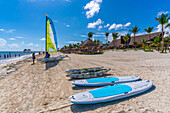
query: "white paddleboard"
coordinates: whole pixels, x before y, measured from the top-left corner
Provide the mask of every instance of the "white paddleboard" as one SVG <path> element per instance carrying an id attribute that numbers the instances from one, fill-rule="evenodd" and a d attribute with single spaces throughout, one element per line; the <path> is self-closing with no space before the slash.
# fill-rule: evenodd
<path id="1" fill-rule="evenodd" d="M 121 83 L 133 81 L 139 80 L 141 78 L 138 76 L 122 76 L 118 77 L 108 77 L 98 78 L 88 79 L 76 80 L 72 81 L 73 86 L 74 85 L 81 86 L 98 86 L 111 85 Z"/>
<path id="2" fill-rule="evenodd" d="M 139 81 L 135 82 L 132 82 L 126 83 L 110 86 L 105 87 L 96 89 L 94 90 L 84 92 L 73 95 L 69 97 L 69 99 L 72 103 L 77 104 L 92 104 L 106 102 L 120 99 L 128 97 L 139 94 L 144 92 L 152 87 L 152 82 L 150 81 Z"/>

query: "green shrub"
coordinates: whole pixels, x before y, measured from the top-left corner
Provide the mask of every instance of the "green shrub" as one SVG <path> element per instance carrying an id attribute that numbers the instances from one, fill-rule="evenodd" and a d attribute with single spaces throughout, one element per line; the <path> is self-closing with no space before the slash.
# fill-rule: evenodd
<path id="1" fill-rule="evenodd" d="M 168 53 L 166 52 L 162 52 L 162 51 L 159 53 Z"/>
<path id="2" fill-rule="evenodd" d="M 143 51 L 148 52 L 153 52 L 153 50 L 146 50 L 146 49 Z"/>

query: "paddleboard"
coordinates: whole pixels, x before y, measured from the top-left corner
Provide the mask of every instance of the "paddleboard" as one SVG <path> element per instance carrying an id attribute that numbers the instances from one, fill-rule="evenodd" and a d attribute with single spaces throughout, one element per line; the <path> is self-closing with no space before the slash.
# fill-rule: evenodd
<path id="1" fill-rule="evenodd" d="M 122 76 L 118 77 L 110 77 L 98 78 L 88 79 L 76 80 L 72 81 L 73 86 L 74 85 L 81 86 L 99 86 L 110 85 L 126 82 L 135 81 L 140 79 L 140 77 L 138 76 Z"/>
<path id="2" fill-rule="evenodd" d="M 139 81 L 135 82 L 132 82 L 126 83 L 110 86 L 105 87 L 96 89 L 94 90 L 84 92 L 73 95 L 69 97 L 69 99 L 72 103 L 77 104 L 92 104 L 105 102 L 112 101 L 128 97 L 136 95 L 144 92 L 152 87 L 152 82 L 150 81 Z"/>

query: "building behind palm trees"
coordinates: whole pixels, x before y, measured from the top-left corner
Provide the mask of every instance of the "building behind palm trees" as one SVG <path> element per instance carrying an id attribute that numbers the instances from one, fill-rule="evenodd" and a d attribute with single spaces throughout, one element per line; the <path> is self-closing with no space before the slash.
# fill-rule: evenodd
<path id="1" fill-rule="evenodd" d="M 89 38 L 87 38 L 80 46 L 80 47 L 83 53 L 84 52 L 88 52 L 97 51 L 98 44 L 97 44 Z"/>
<path id="2" fill-rule="evenodd" d="M 143 39 L 150 41 L 149 40 L 151 39 L 152 42 L 156 36 L 161 35 L 162 37 L 162 33 L 161 32 L 157 32 L 155 33 L 151 33 L 150 35 L 150 39 L 149 38 L 149 34 L 140 35 L 136 36 L 135 42 L 137 42 L 137 46 L 140 47 L 142 46 L 142 43 L 141 43 Z M 120 47 L 118 48 L 122 47 L 125 47 L 126 45 L 124 44 L 126 44 L 124 40 L 123 39 L 124 36 L 121 36 L 120 39 L 114 40 L 109 44 L 109 48 Z M 130 46 L 128 47 L 131 47 L 133 46 L 134 38 L 135 37 L 130 37 L 128 41 L 127 40 L 127 44 Z"/>

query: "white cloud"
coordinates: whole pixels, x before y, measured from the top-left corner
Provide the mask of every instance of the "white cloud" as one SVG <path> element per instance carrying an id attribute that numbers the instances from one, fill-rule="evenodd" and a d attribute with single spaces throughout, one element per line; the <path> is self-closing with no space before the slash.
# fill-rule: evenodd
<path id="1" fill-rule="evenodd" d="M 29 43 L 29 44 L 26 45 L 28 46 L 33 46 L 34 44 L 33 43 Z"/>
<path id="2" fill-rule="evenodd" d="M 102 29 L 103 27 L 100 25 L 98 28 L 98 30 Z"/>
<path id="3" fill-rule="evenodd" d="M 88 28 L 96 28 L 96 26 L 102 24 L 104 22 L 100 20 L 102 19 L 98 19 L 97 21 L 92 23 L 88 23 L 87 29 Z"/>
<path id="4" fill-rule="evenodd" d="M 110 24 L 108 24 L 103 27 L 106 28 L 110 26 Z"/>
<path id="5" fill-rule="evenodd" d="M 11 48 L 19 48 L 19 45 L 15 43 L 11 44 L 9 44 L 7 45 Z"/>
<path id="6" fill-rule="evenodd" d="M 7 43 L 8 42 L 4 39 L 0 38 L 0 47 L 4 47 Z"/>
<path id="7" fill-rule="evenodd" d="M 100 7 L 101 2 L 102 4 L 102 0 L 92 0 L 91 2 L 87 3 L 85 7 L 84 8 L 84 9 L 89 11 L 86 11 L 86 15 L 88 19 L 89 18 L 93 17 L 95 13 L 99 13 Z"/>
<path id="8" fill-rule="evenodd" d="M 4 29 L 0 29 L 0 31 L 6 31 Z"/>
<path id="9" fill-rule="evenodd" d="M 15 38 L 11 38 L 8 40 L 17 40 Z"/>
<path id="10" fill-rule="evenodd" d="M 168 11 L 164 12 L 166 11 L 160 11 L 159 13 L 158 11 L 157 17 L 162 15 L 162 13 L 166 14 L 170 13 Z"/>
<path id="11" fill-rule="evenodd" d="M 122 31 L 118 32 L 120 34 L 118 35 L 124 36 L 129 33 L 127 32 L 129 31 Z"/>
<path id="12" fill-rule="evenodd" d="M 23 46 L 24 42 L 23 40 L 21 44 L 22 44 Z"/>
<path id="13" fill-rule="evenodd" d="M 44 41 L 45 41 L 45 38 L 42 38 L 39 40 Z"/>
<path id="14" fill-rule="evenodd" d="M 12 33 L 17 30 L 14 29 L 11 29 L 5 32 L 10 33 Z"/>
<path id="15" fill-rule="evenodd" d="M 125 24 L 124 27 L 127 27 L 131 25 L 131 23 L 129 22 Z"/>
<path id="16" fill-rule="evenodd" d="M 135 34 L 135 36 L 137 36 L 147 34 L 146 32 L 142 32 Z M 134 37 L 134 34 L 132 32 L 131 36 Z"/>
<path id="17" fill-rule="evenodd" d="M 79 35 L 82 37 L 88 37 L 85 35 Z"/>
<path id="18" fill-rule="evenodd" d="M 69 42 L 65 42 L 68 43 L 73 44 L 80 43 L 77 41 L 67 41 Z"/>
<path id="19" fill-rule="evenodd" d="M 101 32 L 97 32 L 96 34 L 100 34 L 104 35 L 106 33 Z"/>
<path id="20" fill-rule="evenodd" d="M 23 37 L 16 36 L 16 38 L 22 39 Z"/>
<path id="21" fill-rule="evenodd" d="M 121 24 L 115 24 L 115 23 L 111 25 L 108 30 L 116 29 L 114 30 L 116 30 L 123 27 L 123 25 Z"/>
<path id="22" fill-rule="evenodd" d="M 102 35 L 93 35 L 93 37 L 102 37 Z"/>
<path id="23" fill-rule="evenodd" d="M 66 27 L 70 27 L 70 25 L 66 25 Z"/>

